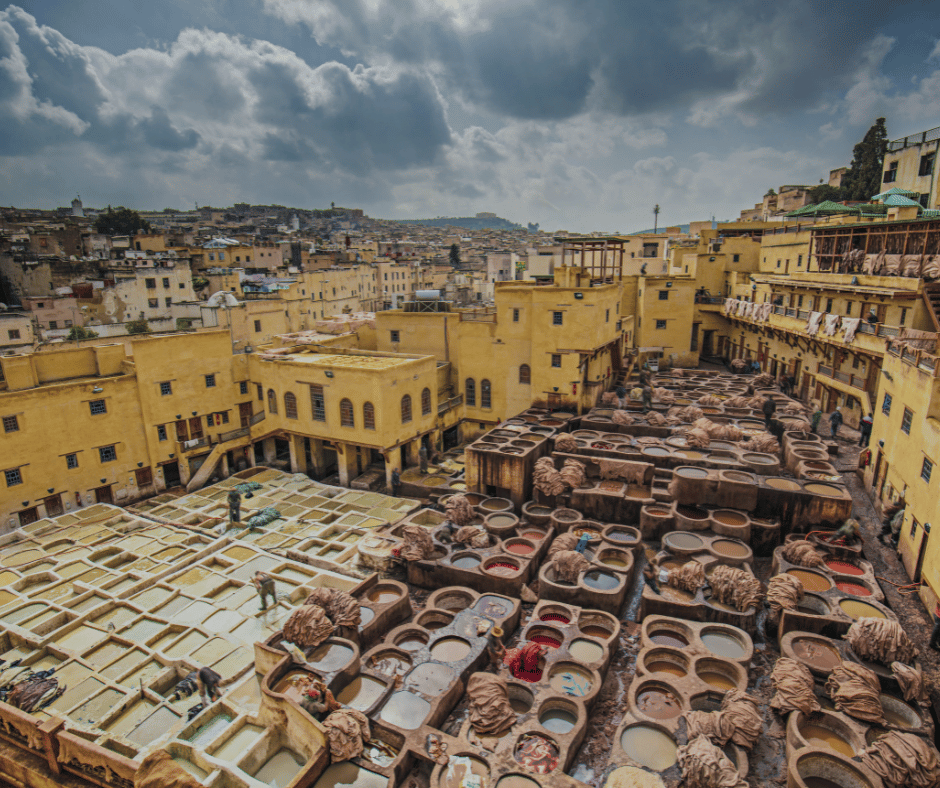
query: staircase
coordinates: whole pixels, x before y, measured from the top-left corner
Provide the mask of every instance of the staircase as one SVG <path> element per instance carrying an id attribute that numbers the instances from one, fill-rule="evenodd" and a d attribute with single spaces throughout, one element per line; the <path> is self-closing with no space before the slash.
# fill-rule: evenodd
<path id="1" fill-rule="evenodd" d="M 935 330 L 940 332 L 940 283 L 924 283 L 922 293 L 922 295 Z"/>
<path id="2" fill-rule="evenodd" d="M 186 486 L 187 492 L 191 492 L 203 486 L 215 470 L 222 458 L 229 450 L 246 446 L 250 443 L 250 437 L 246 434 L 223 442 L 217 443 L 197 471 L 192 477 Z"/>

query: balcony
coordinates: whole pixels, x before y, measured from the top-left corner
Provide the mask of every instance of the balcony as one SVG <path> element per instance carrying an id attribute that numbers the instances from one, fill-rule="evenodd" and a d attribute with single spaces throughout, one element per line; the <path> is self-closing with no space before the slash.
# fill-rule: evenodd
<path id="1" fill-rule="evenodd" d="M 441 415 L 451 409 L 457 407 L 463 403 L 463 395 L 461 394 L 440 402 L 438 406 L 438 415 Z"/>
<path id="2" fill-rule="evenodd" d="M 227 432 L 219 434 L 219 441 L 223 443 L 243 437 L 247 437 L 250 433 L 249 427 L 243 427 Z"/>
<path id="3" fill-rule="evenodd" d="M 861 391 L 867 391 L 867 378 L 841 371 L 836 371 L 830 366 L 820 364 L 818 368 L 817 377 L 826 377 L 844 384 Z"/>

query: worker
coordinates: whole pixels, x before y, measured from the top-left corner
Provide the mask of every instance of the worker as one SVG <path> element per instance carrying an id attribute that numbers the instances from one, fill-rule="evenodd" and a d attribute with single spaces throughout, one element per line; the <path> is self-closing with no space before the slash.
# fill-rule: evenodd
<path id="1" fill-rule="evenodd" d="M 862 417 L 860 424 L 860 433 L 859 446 L 868 446 L 873 424 L 873 420 L 871 415 L 867 414 Z"/>
<path id="2" fill-rule="evenodd" d="M 653 394 L 652 387 L 647 383 L 642 388 L 642 400 L 643 408 L 648 411 L 653 408 L 652 402 Z"/>
<path id="3" fill-rule="evenodd" d="M 197 674 L 197 685 L 200 697 L 204 707 L 221 697 L 221 693 L 218 688 L 221 678 L 219 674 L 210 668 L 206 667 L 201 667 Z"/>
<path id="4" fill-rule="evenodd" d="M 322 680 L 314 680 L 311 684 L 307 686 L 302 696 L 301 707 L 318 721 L 322 722 L 325 717 L 331 712 L 330 704 L 327 698 L 329 691 Z"/>
<path id="5" fill-rule="evenodd" d="M 645 564 L 643 571 L 644 582 L 650 587 L 653 592 L 660 595 L 660 589 L 657 578 L 659 573 L 659 570 L 655 560 L 650 560 Z"/>
<path id="6" fill-rule="evenodd" d="M 400 497 L 401 487 L 401 480 L 400 473 L 398 468 L 393 468 L 391 476 L 392 493 L 394 497 Z"/>
<path id="7" fill-rule="evenodd" d="M 269 596 L 273 605 L 277 604 L 275 583 L 272 577 L 261 571 L 257 571 L 252 578 L 252 582 L 261 600 L 261 611 L 267 610 L 267 602 Z"/>
<path id="8" fill-rule="evenodd" d="M 833 535 L 829 540 L 831 542 L 842 540 L 846 546 L 851 546 L 861 540 L 860 525 L 856 519 L 849 517 L 843 524 Z"/>
<path id="9" fill-rule="evenodd" d="M 227 498 L 229 507 L 229 520 L 230 524 L 240 523 L 240 512 L 241 494 L 237 489 L 233 489 L 228 492 Z"/>
<path id="10" fill-rule="evenodd" d="M 934 612 L 934 624 L 929 644 L 930 648 L 940 652 L 940 602 L 937 602 Z"/>
<path id="11" fill-rule="evenodd" d="M 813 434 L 817 434 L 820 422 L 823 414 L 821 408 L 817 408 L 815 412 L 812 414 L 811 421 L 811 430 Z"/>
<path id="12" fill-rule="evenodd" d="M 882 514 L 883 514 L 882 527 L 879 538 L 884 544 L 888 544 L 888 538 L 891 536 L 893 523 L 896 516 L 900 513 L 903 520 L 903 515 L 904 507 L 902 503 L 892 501 L 883 507 Z M 899 525 L 898 531 L 901 529 Z"/>
<path id="13" fill-rule="evenodd" d="M 762 406 L 762 410 L 765 420 L 765 428 L 769 433 L 771 430 L 771 421 L 773 416 L 776 411 L 776 402 L 770 397 L 766 397 Z"/>
<path id="14" fill-rule="evenodd" d="M 428 453 L 426 448 L 424 444 L 422 443 L 419 449 L 419 461 L 420 471 L 423 475 L 428 473 Z"/>
<path id="15" fill-rule="evenodd" d="M 792 388 L 790 379 L 789 375 L 784 374 L 780 380 L 780 388 L 781 392 L 786 396 L 790 396 Z"/>
<path id="16" fill-rule="evenodd" d="M 870 310 L 866 320 L 870 325 L 879 323 L 876 311 L 873 306 Z"/>
<path id="17" fill-rule="evenodd" d="M 838 432 L 843 422 L 843 416 L 841 412 L 841 408 L 837 406 L 830 416 L 829 418 L 831 429 L 833 439 L 838 439 Z"/>

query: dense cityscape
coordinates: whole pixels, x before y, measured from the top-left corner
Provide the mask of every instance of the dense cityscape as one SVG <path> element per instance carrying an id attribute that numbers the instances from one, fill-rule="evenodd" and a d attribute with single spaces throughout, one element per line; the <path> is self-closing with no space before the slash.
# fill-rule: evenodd
<path id="1" fill-rule="evenodd" d="M 702 189 L 710 155 L 646 157 L 628 175 L 610 168 L 630 146 L 660 146 L 667 129 L 691 147 L 718 116 L 770 135 L 760 101 L 799 102 L 766 74 L 766 62 L 729 93 L 722 70 L 746 67 L 671 18 L 705 54 L 691 59 L 688 95 L 670 84 L 664 64 L 661 89 L 699 132 L 612 99 L 649 101 L 606 55 L 582 51 L 583 63 L 542 29 L 520 35 L 543 74 L 477 45 L 500 42 L 517 11 L 429 2 L 418 25 L 427 41 L 401 28 L 395 4 L 266 3 L 259 36 L 193 9 L 176 33 L 142 12 L 111 20 L 97 8 L 100 31 L 54 4 L 0 12 L 0 76 L 25 90 L 9 105 L 9 150 L 0 147 L 0 782 L 17 788 L 934 788 L 940 785 L 940 141 L 930 75 L 887 55 L 902 27 L 876 20 L 855 85 L 798 111 L 852 116 L 837 134 L 834 119 L 816 134 L 820 147 L 784 166 L 766 151 Z M 562 118 L 513 87 L 552 79 L 557 114 L 583 65 L 593 81 Z M 128 174 L 118 138 L 139 152 L 139 182 Z M 909 102 L 883 86 L 911 70 Z M 843 16 L 816 18 L 832 47 Z M 552 40 L 565 74 L 535 46 Z M 803 63 L 774 77 L 801 85 Z M 521 142 L 541 139 L 544 169 Z M 807 181 L 753 185 L 780 174 Z M 127 87 L 148 68 L 147 90 Z"/>

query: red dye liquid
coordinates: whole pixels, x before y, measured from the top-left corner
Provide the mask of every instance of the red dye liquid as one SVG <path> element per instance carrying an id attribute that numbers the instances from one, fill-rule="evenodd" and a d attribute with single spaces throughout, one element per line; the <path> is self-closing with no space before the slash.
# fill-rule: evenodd
<path id="1" fill-rule="evenodd" d="M 566 624 L 570 624 L 570 618 L 557 613 L 547 613 L 540 616 L 540 621 L 551 622 L 556 622 Z"/>
<path id="2" fill-rule="evenodd" d="M 859 596 L 870 596 L 872 592 L 862 585 L 854 583 L 841 581 L 836 583 L 836 587 L 843 592 Z"/>
<path id="3" fill-rule="evenodd" d="M 486 567 L 485 571 L 491 574 L 503 576 L 514 574 L 520 571 L 520 567 L 515 564 L 504 562 L 495 562 Z"/>
<path id="4" fill-rule="evenodd" d="M 518 543 L 512 544 L 506 547 L 507 551 L 515 554 L 524 555 L 530 554 L 534 551 L 534 547 L 525 544 Z"/>
<path id="5" fill-rule="evenodd" d="M 529 638 L 530 641 L 553 648 L 557 648 L 561 645 L 560 641 L 550 636 L 537 634 Z"/>
<path id="6" fill-rule="evenodd" d="M 829 559 L 825 561 L 826 566 L 832 571 L 842 574 L 860 576 L 864 574 L 863 570 L 857 566 L 851 563 L 834 559 Z"/>

